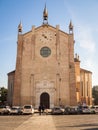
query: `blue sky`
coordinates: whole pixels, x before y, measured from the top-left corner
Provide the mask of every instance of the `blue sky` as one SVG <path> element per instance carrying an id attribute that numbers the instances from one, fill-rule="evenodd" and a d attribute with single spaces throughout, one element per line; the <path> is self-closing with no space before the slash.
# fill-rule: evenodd
<path id="1" fill-rule="evenodd" d="M 98 48 L 98 0 L 0 0 L 0 87 L 4 86 L 7 87 L 7 73 L 15 69 L 16 60 L 17 44 L 17 27 L 21 20 L 23 27 L 23 33 L 30 31 L 33 25 L 37 27 L 41 25 L 42 25 L 43 19 L 43 10 L 46 2 L 49 16 L 48 20 L 49 24 L 55 27 L 55 26 L 59 24 L 60 25 L 60 29 L 66 32 L 68 32 L 68 26 L 71 19 L 74 26 L 75 49 L 75 53 L 78 53 L 80 57 L 81 63 L 81 68 L 83 68 L 92 71 L 93 75 L 92 76 L 92 80 L 93 86 L 98 84 L 98 79 L 97 81 L 98 75 L 98 60 L 97 56 L 98 56 L 97 52 Z"/>

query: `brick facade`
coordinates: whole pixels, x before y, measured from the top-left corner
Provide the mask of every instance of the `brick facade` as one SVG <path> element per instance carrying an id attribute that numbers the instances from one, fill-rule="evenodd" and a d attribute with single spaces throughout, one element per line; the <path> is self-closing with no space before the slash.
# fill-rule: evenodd
<path id="1" fill-rule="evenodd" d="M 83 73 L 88 73 L 88 89 L 87 94 L 90 96 L 86 97 L 85 96 L 86 100 L 85 101 L 89 104 L 91 104 L 92 97 L 91 90 L 91 83 L 92 85 L 91 76 L 91 72 L 82 70 L 84 69 L 80 69 L 80 62 L 75 59 L 74 56 L 74 37 L 72 25 L 70 22 L 69 29 L 69 33 L 64 32 L 60 29 L 58 24 L 56 27 L 54 27 L 46 23 L 44 23 L 39 27 L 37 27 L 33 26 L 31 30 L 28 32 L 24 34 L 20 33 L 21 31 L 22 26 L 19 26 L 19 29 L 17 47 L 16 67 L 15 72 L 13 88 L 13 93 L 12 102 L 8 103 L 15 105 L 20 105 L 31 104 L 36 108 L 38 108 L 39 104 L 44 103 L 49 108 L 53 108 L 51 107 L 62 105 L 62 106 L 71 105 L 77 105 L 77 103 L 82 101 L 83 100 L 83 96 L 81 93 L 81 81 L 83 81 L 84 83 L 83 77 Z M 9 72 L 8 79 L 11 79 L 10 78 L 11 72 L 10 74 Z M 10 88 L 10 83 L 9 83 L 7 88 Z M 11 81 L 9 80 L 7 81 L 9 82 Z M 85 84 L 83 87 L 85 88 Z M 9 98 L 8 102 L 10 99 L 10 96 Z M 88 100 L 87 98 L 89 98 L 89 102 Z"/>

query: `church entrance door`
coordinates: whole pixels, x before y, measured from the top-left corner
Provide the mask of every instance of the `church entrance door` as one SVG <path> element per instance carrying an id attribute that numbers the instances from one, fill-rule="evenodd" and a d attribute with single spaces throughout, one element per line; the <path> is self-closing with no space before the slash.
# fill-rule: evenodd
<path id="1" fill-rule="evenodd" d="M 50 97 L 48 93 L 45 92 L 41 94 L 40 99 L 40 105 L 44 105 L 46 109 L 47 108 L 50 108 Z"/>

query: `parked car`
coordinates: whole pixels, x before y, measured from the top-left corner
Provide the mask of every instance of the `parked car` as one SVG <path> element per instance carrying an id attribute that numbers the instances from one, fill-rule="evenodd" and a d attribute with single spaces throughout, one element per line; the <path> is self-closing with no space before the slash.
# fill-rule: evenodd
<path id="1" fill-rule="evenodd" d="M 65 107 L 64 110 L 64 114 L 67 115 L 69 114 L 70 109 L 69 105 L 68 107 Z"/>
<path id="2" fill-rule="evenodd" d="M 53 115 L 63 114 L 64 112 L 64 111 L 61 107 L 57 106 L 57 107 L 52 108 L 51 113 Z"/>
<path id="3" fill-rule="evenodd" d="M 98 106 L 91 106 L 90 109 L 93 113 L 98 113 Z"/>
<path id="4" fill-rule="evenodd" d="M 23 108 L 23 114 L 33 114 L 34 113 L 34 109 L 32 105 L 24 105 Z"/>
<path id="5" fill-rule="evenodd" d="M 11 110 L 9 106 L 0 106 L 0 114 L 10 114 L 10 110 Z"/>
<path id="6" fill-rule="evenodd" d="M 76 106 L 68 106 L 70 107 L 65 107 L 64 113 L 65 115 L 72 114 L 78 114 L 78 107 Z"/>
<path id="7" fill-rule="evenodd" d="M 78 114 L 91 114 L 91 110 L 90 110 L 89 106 L 78 106 Z"/>
<path id="8" fill-rule="evenodd" d="M 11 109 L 10 114 L 22 114 L 21 108 L 18 106 L 13 106 Z"/>

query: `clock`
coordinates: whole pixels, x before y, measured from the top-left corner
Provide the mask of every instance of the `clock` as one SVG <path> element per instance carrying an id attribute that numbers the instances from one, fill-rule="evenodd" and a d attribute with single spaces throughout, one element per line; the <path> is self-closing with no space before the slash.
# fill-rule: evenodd
<path id="1" fill-rule="evenodd" d="M 53 34 L 51 32 L 47 31 L 45 31 L 41 32 L 41 34 L 40 41 L 44 43 L 52 42 L 53 38 Z"/>

